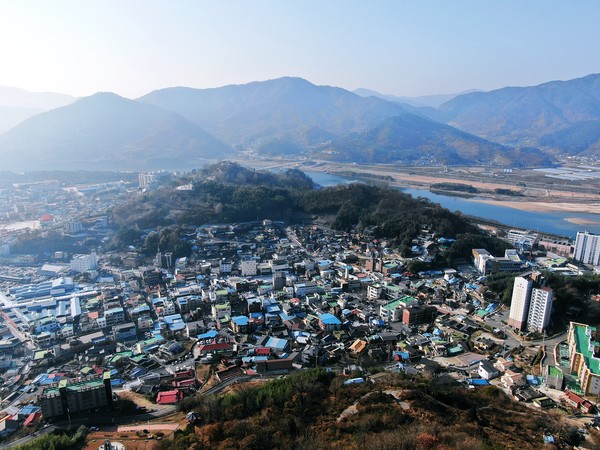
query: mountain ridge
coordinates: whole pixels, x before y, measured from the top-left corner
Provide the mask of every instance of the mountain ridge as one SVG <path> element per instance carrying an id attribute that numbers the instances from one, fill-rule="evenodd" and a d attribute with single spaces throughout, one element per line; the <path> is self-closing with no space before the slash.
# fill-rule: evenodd
<path id="1" fill-rule="evenodd" d="M 568 153 L 577 153 L 590 149 L 582 145 L 589 139 L 582 130 L 576 130 L 581 124 L 600 119 L 600 74 L 590 74 L 576 79 L 551 81 L 534 86 L 516 87 L 507 87 L 487 92 L 477 92 L 459 96 L 441 105 L 434 117 L 460 129 L 497 142 L 512 145 L 541 145 L 551 143 L 552 139 L 543 138 L 569 128 L 574 129 L 573 135 L 582 134 L 579 141 L 570 148 L 560 149 Z"/>
<path id="2" fill-rule="evenodd" d="M 210 158 L 227 153 L 230 148 L 195 125 L 175 114 L 150 105 L 145 105 L 119 96 L 113 93 L 99 93 L 80 99 L 72 104 L 51 110 L 30 118 L 0 136 L 0 154 L 3 158 L 6 168 L 16 167 L 65 168 L 77 169 L 94 167 L 117 168 L 138 166 L 153 168 L 155 163 L 172 167 L 175 159 L 196 161 L 204 157 Z"/>

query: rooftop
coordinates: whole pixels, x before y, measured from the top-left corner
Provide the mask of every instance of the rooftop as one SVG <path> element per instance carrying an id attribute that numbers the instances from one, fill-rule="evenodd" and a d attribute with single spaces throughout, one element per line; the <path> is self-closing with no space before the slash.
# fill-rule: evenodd
<path id="1" fill-rule="evenodd" d="M 600 360 L 593 357 L 593 352 L 589 349 L 590 338 L 587 334 L 587 330 L 594 332 L 597 328 L 585 325 L 574 324 L 574 330 L 576 349 L 577 352 L 583 355 L 586 365 L 592 373 L 597 375 L 600 374 Z"/>

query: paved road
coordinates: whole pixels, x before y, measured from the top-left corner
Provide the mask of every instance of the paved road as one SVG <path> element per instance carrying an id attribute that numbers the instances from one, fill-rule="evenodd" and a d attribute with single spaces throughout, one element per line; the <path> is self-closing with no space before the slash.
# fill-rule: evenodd
<path id="1" fill-rule="evenodd" d="M 77 426 L 81 425 L 92 426 L 120 425 L 135 422 L 140 422 L 149 421 L 170 415 L 177 411 L 176 405 L 172 405 L 160 410 L 139 415 L 116 417 L 109 414 L 103 415 L 80 417 L 71 417 L 71 420 L 58 421 L 51 425 L 29 436 L 27 436 L 16 441 L 7 443 L 8 448 L 25 444 L 34 439 L 59 428 L 67 428 L 71 426 Z"/>
<path id="2" fill-rule="evenodd" d="M 14 336 L 21 342 L 24 343 L 29 350 L 35 350 L 35 347 L 30 340 L 17 329 L 13 327 L 7 320 L 6 325 Z"/>
<path id="3" fill-rule="evenodd" d="M 9 443 L 6 448 L 20 446 L 18 445 L 23 445 L 27 443 L 32 440 L 49 433 L 57 429 L 56 425 L 51 425 L 31 434 L 30 435 Z"/>

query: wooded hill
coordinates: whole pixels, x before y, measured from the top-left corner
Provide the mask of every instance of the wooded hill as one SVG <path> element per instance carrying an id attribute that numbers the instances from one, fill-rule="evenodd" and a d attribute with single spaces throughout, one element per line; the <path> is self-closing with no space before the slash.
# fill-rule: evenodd
<path id="1" fill-rule="evenodd" d="M 267 219 L 282 220 L 291 223 L 318 217 L 329 222 L 333 228 L 348 231 L 355 227 L 360 231 L 370 226 L 376 238 L 389 238 L 404 249 L 410 248 L 412 241 L 425 226 L 439 236 L 455 238 L 466 233 L 483 237 L 466 217 L 452 212 L 423 198 L 415 198 L 398 190 L 359 183 L 317 189 L 305 174 L 297 170 L 288 170 L 278 174 L 254 171 L 229 162 L 222 162 L 198 173 L 186 175 L 174 184 L 192 184 L 192 190 L 178 190 L 173 186 L 147 192 L 132 200 L 113 209 L 113 220 L 123 228 L 147 229 L 160 226 L 177 225 L 197 226 L 209 223 L 229 223 Z"/>
<path id="2" fill-rule="evenodd" d="M 186 399 L 181 406 L 182 411 L 196 411 L 201 418 L 198 424 L 176 432 L 174 440 L 159 444 L 160 449 L 272 449 L 287 448 L 310 449 L 462 449 L 544 449 L 543 434 L 550 434 L 571 445 L 578 444 L 580 437 L 555 414 L 533 410 L 508 398 L 503 392 L 491 386 L 469 391 L 465 387 L 444 383 L 449 380 L 440 374 L 420 375 L 410 378 L 402 374 L 386 374 L 375 384 L 368 383 L 344 385 L 345 378 L 321 369 L 310 369 L 254 386 L 242 385 L 222 396 L 202 396 Z"/>

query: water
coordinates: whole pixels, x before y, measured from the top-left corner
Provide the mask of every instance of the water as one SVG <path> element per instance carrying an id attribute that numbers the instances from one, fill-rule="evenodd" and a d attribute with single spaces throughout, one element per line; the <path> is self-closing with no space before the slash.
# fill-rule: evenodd
<path id="1" fill-rule="evenodd" d="M 408 188 L 398 188 L 398 189 L 415 197 L 424 197 L 452 211 L 459 211 L 464 214 L 493 220 L 515 228 L 524 229 L 556 234 L 575 238 L 577 231 L 587 230 L 593 233 L 600 233 L 600 215 L 568 212 L 530 212 L 502 206 L 477 202 L 471 199 L 433 193 L 427 190 Z M 336 175 L 326 173 L 305 171 L 316 183 L 325 186 L 349 183 L 353 181 Z M 580 225 L 568 222 L 567 218 L 582 219 L 597 222 L 594 224 Z"/>

